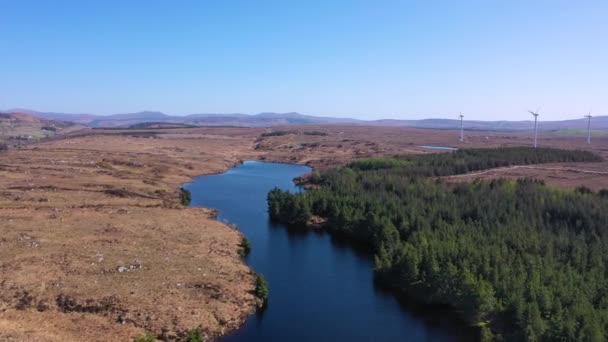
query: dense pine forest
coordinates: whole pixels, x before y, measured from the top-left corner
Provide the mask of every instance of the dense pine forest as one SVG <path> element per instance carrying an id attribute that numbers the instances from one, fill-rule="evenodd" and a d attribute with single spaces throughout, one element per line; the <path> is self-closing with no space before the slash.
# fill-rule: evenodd
<path id="1" fill-rule="evenodd" d="M 375 253 L 375 274 L 379 282 L 427 303 L 449 305 L 469 322 L 479 326 L 481 340 L 516 341 L 605 341 L 608 335 L 608 192 L 593 193 L 584 187 L 571 192 L 549 187 L 536 180 L 498 180 L 456 184 L 446 183 L 437 177 L 503 166 L 566 161 L 598 161 L 598 157 L 588 152 L 551 149 L 503 148 L 499 149 L 475 149 L 429 155 L 379 158 L 356 161 L 346 166 L 311 175 L 309 182 L 316 185 L 305 193 L 292 194 L 276 189 L 268 194 L 269 210 L 272 219 L 289 225 L 304 226 L 314 215 L 326 219 L 326 229 L 366 244 Z"/>

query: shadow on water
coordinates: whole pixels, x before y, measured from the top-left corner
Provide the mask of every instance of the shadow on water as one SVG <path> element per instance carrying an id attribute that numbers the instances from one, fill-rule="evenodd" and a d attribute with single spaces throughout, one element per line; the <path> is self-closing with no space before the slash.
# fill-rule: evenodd
<path id="1" fill-rule="evenodd" d="M 261 307 L 257 308 L 256 312 L 255 313 L 256 317 L 261 324 L 262 318 L 263 320 L 264 315 L 268 308 L 270 304 L 270 302 L 268 299 L 267 302 Z"/>
<path id="2" fill-rule="evenodd" d="M 268 219 L 268 226 L 275 230 L 287 231 L 289 239 L 305 238 L 310 235 L 323 236 L 329 237 L 333 247 L 339 250 L 348 250 L 354 252 L 359 257 L 370 257 L 372 254 L 368 247 L 344 236 L 333 234 L 321 228 L 315 229 L 296 227 L 292 227 L 281 224 Z"/>
<path id="3" fill-rule="evenodd" d="M 415 300 L 406 294 L 384 285 L 374 279 L 373 284 L 374 293 L 378 296 L 396 298 L 402 311 L 414 317 L 423 321 L 428 325 L 447 332 L 457 341 L 467 342 L 470 341 L 475 341 L 479 339 L 479 332 L 477 328 L 469 325 L 461 316 L 448 305 L 441 305 L 425 304 Z M 334 234 L 322 229 L 313 229 L 298 227 L 289 227 L 282 224 L 276 223 L 268 218 L 268 225 L 274 230 L 284 230 L 288 232 L 288 239 L 293 242 L 305 238 L 310 235 L 325 236 L 329 237 L 333 248 L 346 251 L 353 252 L 357 257 L 369 259 L 373 260 L 373 252 L 367 245 L 342 235 Z M 373 268 L 368 271 L 373 274 Z"/>
<path id="4" fill-rule="evenodd" d="M 422 320 L 428 325 L 447 332 L 458 341 L 466 342 L 479 340 L 479 332 L 477 328 L 469 325 L 460 315 L 449 306 L 445 305 L 437 305 L 421 304 L 406 294 L 400 293 L 393 289 L 383 285 L 374 280 L 374 289 L 379 296 L 391 296 L 396 298 L 403 311 L 410 313 L 414 317 Z"/>

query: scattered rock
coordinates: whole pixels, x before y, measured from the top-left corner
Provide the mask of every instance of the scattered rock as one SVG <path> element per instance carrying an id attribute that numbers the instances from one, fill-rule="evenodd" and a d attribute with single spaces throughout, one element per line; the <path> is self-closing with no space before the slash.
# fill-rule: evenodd
<path id="1" fill-rule="evenodd" d="M 125 266 L 119 266 L 116 268 L 117 272 L 121 273 L 126 272 L 134 271 L 142 269 L 143 267 L 139 261 L 137 261 L 133 264 L 132 264 Z"/>
<path id="2" fill-rule="evenodd" d="M 35 248 L 40 246 L 40 244 L 30 235 L 26 233 L 20 233 L 19 237 L 19 241 L 23 242 L 26 246 Z"/>

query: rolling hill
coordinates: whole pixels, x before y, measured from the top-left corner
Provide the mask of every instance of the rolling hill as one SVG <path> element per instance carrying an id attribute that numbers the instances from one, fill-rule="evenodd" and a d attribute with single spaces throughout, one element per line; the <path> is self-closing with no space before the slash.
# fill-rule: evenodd
<path id="1" fill-rule="evenodd" d="M 163 123 L 170 123 L 200 126 L 221 126 L 264 127 L 309 124 L 343 124 L 406 127 L 442 129 L 460 129 L 460 120 L 446 119 L 401 120 L 393 119 L 371 120 L 311 116 L 293 112 L 289 113 L 262 113 L 250 115 L 237 113 L 229 114 L 193 114 L 181 116 L 169 115 L 161 112 L 151 111 L 110 115 L 72 114 L 49 112 L 41 112 L 25 109 L 18 109 L 9 111 L 24 113 L 50 120 L 68 121 L 94 127 L 128 127 L 146 122 Z M 481 130 L 504 131 L 531 130 L 533 126 L 532 121 L 507 121 L 503 120 L 489 121 L 472 121 L 466 120 L 465 129 Z M 557 121 L 539 121 L 539 129 L 544 131 L 559 130 L 584 130 L 587 126 L 587 120 L 581 117 L 580 119 Z M 608 130 L 608 116 L 598 116 L 593 118 L 593 130 Z"/>
<path id="2" fill-rule="evenodd" d="M 0 144 L 12 146 L 21 145 L 30 142 L 38 141 L 41 139 L 52 137 L 57 135 L 84 128 L 85 126 L 72 123 L 73 122 L 51 120 L 38 117 L 25 113 L 17 113 L 13 112 L 5 113 L 0 112 Z"/>

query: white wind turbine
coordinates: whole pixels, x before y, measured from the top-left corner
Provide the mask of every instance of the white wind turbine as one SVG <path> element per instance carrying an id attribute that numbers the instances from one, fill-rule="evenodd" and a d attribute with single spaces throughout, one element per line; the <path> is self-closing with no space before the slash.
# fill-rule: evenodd
<path id="1" fill-rule="evenodd" d="M 534 148 L 537 148 L 537 140 L 538 136 L 537 125 L 537 120 L 539 115 L 538 111 L 539 111 L 537 108 L 536 112 L 529 110 L 529 113 L 533 115 L 535 120 L 534 121 Z"/>
<path id="2" fill-rule="evenodd" d="M 591 110 L 590 110 L 588 115 L 584 116 L 587 118 L 588 118 L 587 136 L 587 144 L 590 144 L 591 142 L 591 136 L 590 127 L 592 115 L 591 114 Z"/>
<path id="3" fill-rule="evenodd" d="M 464 140 L 464 136 L 463 121 L 464 116 L 461 112 L 459 116 L 460 118 L 461 124 L 460 141 L 461 142 L 465 141 Z"/>

